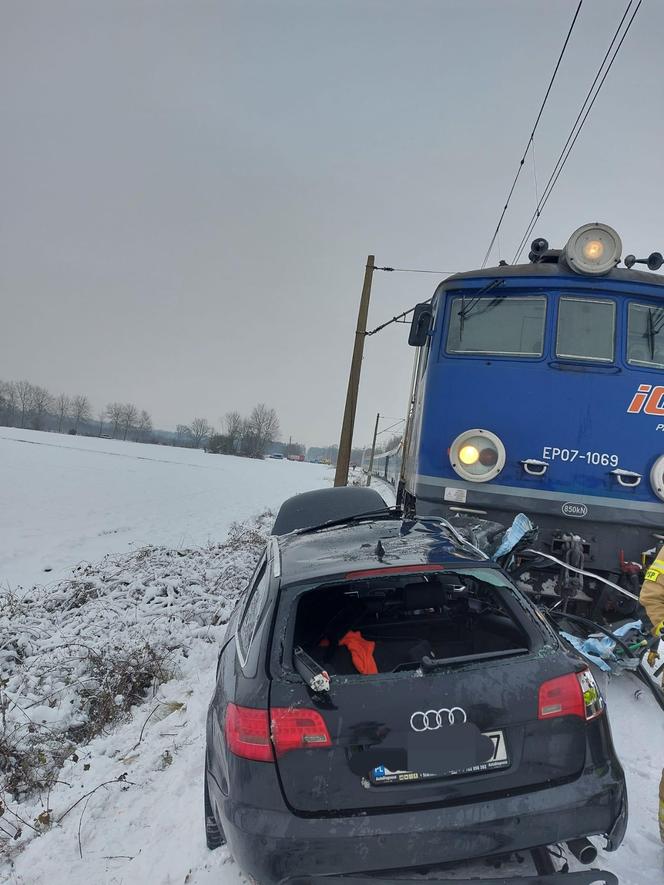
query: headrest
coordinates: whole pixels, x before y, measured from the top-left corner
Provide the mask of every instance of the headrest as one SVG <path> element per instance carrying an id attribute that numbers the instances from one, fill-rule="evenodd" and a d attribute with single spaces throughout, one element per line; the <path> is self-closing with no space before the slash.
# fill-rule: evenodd
<path id="1" fill-rule="evenodd" d="M 404 608 L 409 611 L 440 607 L 442 600 L 442 589 L 440 584 L 431 582 L 433 583 L 417 583 L 409 584 L 404 587 Z"/>

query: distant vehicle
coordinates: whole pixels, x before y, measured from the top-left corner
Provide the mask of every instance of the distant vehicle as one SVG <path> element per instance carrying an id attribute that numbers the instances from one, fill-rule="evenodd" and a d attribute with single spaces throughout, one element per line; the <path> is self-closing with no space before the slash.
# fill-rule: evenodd
<path id="1" fill-rule="evenodd" d="M 343 885 L 345 876 L 374 874 L 381 883 L 399 882 L 390 872 L 531 850 L 538 873 L 551 882 L 565 879 L 542 846 L 564 842 L 581 863 L 592 864 L 597 853 L 586 836 L 604 834 L 610 851 L 620 846 L 628 822 L 624 773 L 615 753 L 603 697 L 586 663 L 569 648 L 502 569 L 470 545 L 443 519 L 400 520 L 373 490 L 344 488 L 305 493 L 285 502 L 277 518 L 289 534 L 272 537 L 248 587 L 230 619 L 218 662 L 216 688 L 208 711 L 204 785 L 206 838 L 209 849 L 226 842 L 243 873 L 260 884 L 327 881 Z M 572 874 L 579 885 L 617 879 L 594 870 Z M 333 520 L 335 492 L 343 492 L 352 515 Z M 353 492 L 368 493 L 369 514 L 356 513 Z M 513 885 L 545 881 L 525 875 L 507 880 Z M 321 526 L 307 528 L 317 517 L 310 503 L 317 505 Z"/>
<path id="2" fill-rule="evenodd" d="M 291 461 L 300 462 L 304 462 L 305 460 L 305 456 L 300 454 L 294 454 L 288 456 L 288 460 Z"/>
<path id="3" fill-rule="evenodd" d="M 269 459 L 280 460 L 286 460 L 286 456 L 284 454 L 278 453 L 273 453 L 268 456 Z"/>

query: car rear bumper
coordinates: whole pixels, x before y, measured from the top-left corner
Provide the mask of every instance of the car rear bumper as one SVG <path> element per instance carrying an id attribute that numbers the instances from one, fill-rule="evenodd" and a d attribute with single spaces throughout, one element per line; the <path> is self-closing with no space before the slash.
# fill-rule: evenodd
<path id="1" fill-rule="evenodd" d="M 627 826 L 627 803 L 624 782 L 612 775 L 610 766 L 586 774 L 574 782 L 525 794 L 448 807 L 340 817 L 311 818 L 299 817 L 288 811 L 268 811 L 225 800 L 223 804 L 223 826 L 231 850 L 241 869 L 263 885 L 276 885 L 295 878 L 400 870 L 509 853 L 589 835 L 607 834 L 610 849 L 618 848 Z"/>

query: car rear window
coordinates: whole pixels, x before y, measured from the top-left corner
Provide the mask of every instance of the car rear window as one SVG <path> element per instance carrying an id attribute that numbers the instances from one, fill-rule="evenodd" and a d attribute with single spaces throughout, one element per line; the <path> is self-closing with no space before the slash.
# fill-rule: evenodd
<path id="1" fill-rule="evenodd" d="M 456 662 L 484 657 L 506 657 L 531 651 L 534 638 L 525 625 L 515 591 L 498 570 L 479 569 L 421 575 L 407 575 L 318 586 L 301 593 L 291 610 L 293 648 L 299 647 L 331 676 L 371 675 L 418 670 L 424 660 Z"/>

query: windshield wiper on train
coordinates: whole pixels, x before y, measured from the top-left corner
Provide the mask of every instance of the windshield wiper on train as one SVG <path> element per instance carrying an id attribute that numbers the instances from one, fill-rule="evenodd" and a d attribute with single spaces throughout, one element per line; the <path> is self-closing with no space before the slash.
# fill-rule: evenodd
<path id="1" fill-rule="evenodd" d="M 648 340 L 650 355 L 650 360 L 654 361 L 655 338 L 654 317 L 652 308 L 648 308 L 648 328 L 646 333 Z"/>
<path id="2" fill-rule="evenodd" d="M 467 305 L 465 301 L 465 295 L 463 291 L 461 296 L 462 304 L 459 314 L 460 319 L 459 340 L 461 341 L 463 336 L 464 322 L 472 313 L 476 311 L 481 298 L 487 293 L 496 289 L 500 286 L 504 285 L 505 279 L 496 279 L 491 282 L 479 290 L 470 300 Z M 492 300 L 482 312 L 486 312 L 494 307 L 506 297 L 502 295 Z"/>
<path id="3" fill-rule="evenodd" d="M 655 344 L 657 335 L 661 332 L 664 327 L 664 309 L 660 308 L 654 309 L 649 307 L 648 312 L 648 318 L 647 329 L 643 337 L 647 337 L 650 355 L 650 360 L 654 362 Z"/>

